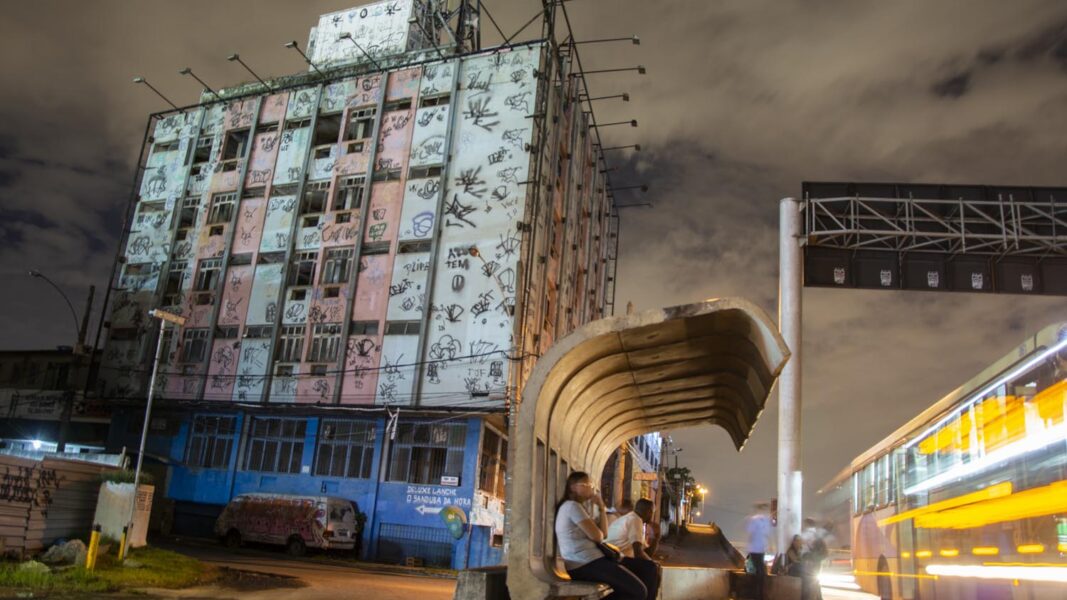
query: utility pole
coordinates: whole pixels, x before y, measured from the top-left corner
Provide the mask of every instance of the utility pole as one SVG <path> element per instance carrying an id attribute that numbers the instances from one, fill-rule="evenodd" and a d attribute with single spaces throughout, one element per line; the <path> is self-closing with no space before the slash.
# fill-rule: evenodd
<path id="1" fill-rule="evenodd" d="M 792 198 L 786 198 L 780 201 L 780 244 L 779 271 L 780 279 L 779 324 L 781 334 L 791 354 L 780 375 L 778 389 L 779 404 L 778 467 L 778 519 L 777 534 L 778 552 L 785 552 L 793 535 L 800 533 L 802 508 L 801 435 L 801 322 L 802 306 L 801 217 L 799 202 Z"/>

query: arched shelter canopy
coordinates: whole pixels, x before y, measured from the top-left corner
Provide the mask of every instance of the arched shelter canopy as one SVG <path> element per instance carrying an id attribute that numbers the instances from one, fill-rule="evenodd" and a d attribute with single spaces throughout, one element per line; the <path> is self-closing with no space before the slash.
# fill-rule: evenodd
<path id="1" fill-rule="evenodd" d="M 558 341 L 538 362 L 527 381 L 519 411 L 512 424 L 509 462 L 512 477 L 508 489 L 508 586 L 513 598 L 544 598 L 560 576 L 555 572 L 553 534 L 554 507 L 569 471 L 584 470 L 598 477 L 609 457 L 622 442 L 641 434 L 711 423 L 724 427 L 739 451 L 752 432 L 775 381 L 790 354 L 773 323 L 762 310 L 745 300 L 726 298 L 599 320 L 588 324 Z"/>

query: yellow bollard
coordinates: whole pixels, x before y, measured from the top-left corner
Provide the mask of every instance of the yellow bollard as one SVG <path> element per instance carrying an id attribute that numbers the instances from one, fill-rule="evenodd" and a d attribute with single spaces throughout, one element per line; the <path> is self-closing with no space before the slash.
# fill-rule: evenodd
<path id="1" fill-rule="evenodd" d="M 117 556 L 119 562 L 122 562 L 124 560 L 126 552 L 126 544 L 128 527 L 124 527 L 123 529 Z"/>
<path id="2" fill-rule="evenodd" d="M 94 570 L 97 559 L 101 534 L 101 526 L 97 524 L 93 526 L 87 551 L 85 568 L 88 570 Z"/>

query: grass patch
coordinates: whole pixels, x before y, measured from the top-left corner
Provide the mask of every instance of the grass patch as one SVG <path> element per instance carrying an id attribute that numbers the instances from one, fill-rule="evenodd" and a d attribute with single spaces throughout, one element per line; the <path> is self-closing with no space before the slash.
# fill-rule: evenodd
<path id="1" fill-rule="evenodd" d="M 138 563 L 140 567 L 131 567 L 120 564 L 113 555 L 99 556 L 95 571 L 89 571 L 81 567 L 73 567 L 46 573 L 19 570 L 17 563 L 0 564 L 0 588 L 28 589 L 60 593 L 102 593 L 134 588 L 181 588 L 213 581 L 219 577 L 218 569 L 181 554 L 155 548 L 146 547 L 130 551 L 129 560 Z"/>

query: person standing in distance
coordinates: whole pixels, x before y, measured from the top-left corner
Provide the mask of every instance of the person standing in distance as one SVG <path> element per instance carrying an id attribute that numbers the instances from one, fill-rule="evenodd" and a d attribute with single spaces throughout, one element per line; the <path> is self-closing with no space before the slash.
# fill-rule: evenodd
<path id="1" fill-rule="evenodd" d="M 754 513 L 746 519 L 746 529 L 748 545 L 747 562 L 751 563 L 756 582 L 755 588 L 755 598 L 763 598 L 763 592 L 765 585 L 766 573 L 765 556 L 773 529 L 769 513 L 769 504 L 763 502 L 754 504 Z"/>

